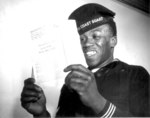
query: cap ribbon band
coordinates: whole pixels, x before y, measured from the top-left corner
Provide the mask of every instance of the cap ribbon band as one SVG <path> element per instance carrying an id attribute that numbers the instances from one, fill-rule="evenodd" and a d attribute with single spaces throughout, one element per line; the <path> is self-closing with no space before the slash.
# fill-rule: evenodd
<path id="1" fill-rule="evenodd" d="M 86 21 L 88 22 L 80 23 L 82 24 L 77 27 L 79 28 L 77 28 L 80 35 L 87 31 L 97 27 L 98 26 L 99 26 L 108 22 L 109 22 L 109 21 L 108 17 L 107 19 L 101 16 L 96 18 Z"/>
<path id="2" fill-rule="evenodd" d="M 90 25 L 94 24 L 95 23 L 103 21 L 103 17 L 98 17 L 100 18 L 96 18 L 86 22 L 86 23 L 81 24 L 78 28 L 78 32 L 79 31 L 84 28 L 89 26 Z"/>

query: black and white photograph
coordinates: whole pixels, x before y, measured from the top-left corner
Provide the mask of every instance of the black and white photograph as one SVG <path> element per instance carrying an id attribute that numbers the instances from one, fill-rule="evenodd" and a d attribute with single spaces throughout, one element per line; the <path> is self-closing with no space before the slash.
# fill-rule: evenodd
<path id="1" fill-rule="evenodd" d="M 100 118 L 123 117 L 150 117 L 150 32 L 150 0 L 0 0 L 0 118 L 88 118 Z"/>

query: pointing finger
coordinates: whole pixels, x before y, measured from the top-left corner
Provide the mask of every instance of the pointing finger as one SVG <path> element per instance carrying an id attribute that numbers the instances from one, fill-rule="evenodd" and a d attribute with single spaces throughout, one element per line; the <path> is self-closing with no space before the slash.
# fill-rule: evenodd
<path id="1" fill-rule="evenodd" d="M 65 72 L 71 71 L 74 70 L 85 72 L 89 71 L 88 70 L 87 68 L 80 64 L 73 64 L 75 65 L 70 65 L 65 68 L 64 71 Z"/>

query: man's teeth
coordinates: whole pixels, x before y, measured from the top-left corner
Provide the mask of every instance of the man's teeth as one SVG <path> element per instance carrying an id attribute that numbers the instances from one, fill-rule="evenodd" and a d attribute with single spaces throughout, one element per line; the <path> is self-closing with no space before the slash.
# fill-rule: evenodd
<path id="1" fill-rule="evenodd" d="M 96 51 L 90 51 L 86 53 L 88 56 L 92 56 L 92 55 L 96 54 Z"/>

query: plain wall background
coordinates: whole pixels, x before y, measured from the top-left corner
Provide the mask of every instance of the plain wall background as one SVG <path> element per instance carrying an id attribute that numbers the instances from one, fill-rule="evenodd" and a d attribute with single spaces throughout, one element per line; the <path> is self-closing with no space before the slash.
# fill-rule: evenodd
<path id="1" fill-rule="evenodd" d="M 150 17 L 140 11 L 119 3 L 112 0 L 62 0 L 52 0 L 54 1 L 46 0 L 0 0 L 0 97 L 0 118 L 18 118 L 33 117 L 23 109 L 20 105 L 20 94 L 22 90 L 23 84 L 24 79 L 30 77 L 31 73 L 31 50 L 30 52 L 31 47 L 30 43 L 31 39 L 30 31 L 46 24 L 60 24 L 64 22 L 72 11 L 79 6 L 85 3 L 92 2 L 96 2 L 101 4 L 107 7 L 116 12 L 115 20 L 117 24 L 118 34 L 118 43 L 115 50 L 115 56 L 121 60 L 131 64 L 141 65 L 147 69 L 150 74 L 150 61 L 149 63 L 150 55 L 149 51 L 150 49 Z M 54 87 L 46 90 L 49 95 L 47 96 L 48 108 L 53 114 L 56 107 L 59 94 L 59 89 Z M 74 53 L 75 53 L 75 50 L 70 50 Z"/>

